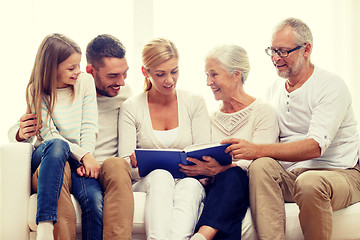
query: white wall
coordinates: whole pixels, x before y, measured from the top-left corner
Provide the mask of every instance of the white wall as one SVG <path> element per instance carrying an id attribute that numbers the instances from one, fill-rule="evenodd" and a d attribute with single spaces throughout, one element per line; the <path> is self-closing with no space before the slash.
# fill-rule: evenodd
<path id="1" fill-rule="evenodd" d="M 100 2 L 95 0 L 77 1 L 20 0 L 1 3 L 0 26 L 1 35 L 0 40 L 1 51 L 0 66 L 1 79 L 0 100 L 2 116 L 0 122 L 0 143 L 7 141 L 7 130 L 25 112 L 25 103 L 24 94 L 38 46 L 45 35 L 55 32 L 64 33 L 76 41 L 84 52 L 88 41 L 97 35 L 103 33 L 110 33 L 119 38 L 126 46 L 130 70 L 127 82 L 137 91 L 141 91 L 143 84 L 143 78 L 140 71 L 142 46 L 149 40 L 156 37 L 167 37 L 177 45 L 180 53 L 180 76 L 178 87 L 198 92 L 206 98 L 210 111 L 219 105 L 213 99 L 212 93 L 205 86 L 204 59 L 207 52 L 214 46 L 225 43 L 233 43 L 243 46 L 248 52 L 252 69 L 245 87 L 248 92 L 257 97 L 262 97 L 267 87 L 276 76 L 275 72 L 269 58 L 265 55 L 264 49 L 269 45 L 273 27 L 284 18 L 292 16 L 303 19 L 311 28 L 314 36 L 313 62 L 317 65 L 335 72 L 344 78 L 352 91 L 357 119 L 360 119 L 360 98 L 358 92 L 360 88 L 359 82 L 360 52 L 359 46 L 360 38 L 360 0 L 304 0 L 300 1 L 288 0 L 194 0 L 105 0 Z M 85 71 L 85 57 L 84 55 L 81 68 Z"/>
<path id="2" fill-rule="evenodd" d="M 352 41 L 350 52 L 350 56 L 351 76 L 351 81 L 350 85 L 351 87 L 351 91 L 353 99 L 355 111 L 356 116 L 359 123 L 358 128 L 360 131 L 360 43 L 360 4 L 360 0 L 352 0 L 351 9 L 351 14 L 352 18 L 351 25 Z"/>
<path id="3" fill-rule="evenodd" d="M 133 56 L 132 52 L 133 44 L 133 2 L 126 0 L 104 0 L 100 2 L 95 0 L 78 1 L 66 0 L 60 1 L 38 0 L 20 0 L 14 1 L 1 2 L 0 9 L 0 29 L 1 33 L 0 38 L 0 75 L 1 82 L 0 93 L 1 114 L 0 127 L 0 144 L 7 141 L 7 131 L 20 117 L 26 111 L 25 94 L 25 89 L 28 82 L 38 46 L 46 35 L 56 32 L 65 34 L 79 44 L 83 53 L 81 68 L 84 72 L 86 67 L 85 51 L 87 43 L 98 34 L 109 33 L 119 38 L 127 48 L 129 52 L 128 57 L 129 62 L 133 62 Z M 130 69 L 128 78 L 132 78 L 132 72 L 136 69 Z"/>

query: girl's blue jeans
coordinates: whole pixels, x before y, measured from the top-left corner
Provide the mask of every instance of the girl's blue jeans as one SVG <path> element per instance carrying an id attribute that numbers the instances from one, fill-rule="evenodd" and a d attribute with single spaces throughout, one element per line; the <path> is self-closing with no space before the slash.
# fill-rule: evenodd
<path id="1" fill-rule="evenodd" d="M 71 154 L 69 146 L 65 141 L 58 139 L 53 139 L 44 142 L 35 149 L 32 156 L 31 168 L 33 174 L 40 164 L 38 183 L 38 197 L 36 222 L 49 221 L 57 222 L 57 214 L 58 200 L 63 181 L 65 161 L 69 161 L 72 171 L 71 175 L 72 185 L 72 193 L 79 202 L 82 212 L 82 240 L 98 239 L 102 239 L 102 223 L 103 201 L 103 191 L 100 184 L 97 179 L 81 177 L 76 174 L 76 169 L 79 165 L 77 161 L 71 158 Z"/>
<path id="2" fill-rule="evenodd" d="M 75 170 L 80 166 L 78 162 L 74 159 L 70 159 L 71 173 L 72 188 L 72 192 L 74 196 L 78 201 L 81 208 L 82 216 L 82 240 L 102 239 L 103 227 L 103 190 L 100 184 L 98 179 L 84 177 L 80 177 Z"/>
<path id="3" fill-rule="evenodd" d="M 58 139 L 51 139 L 53 140 L 46 141 L 40 145 L 33 151 L 31 164 L 32 172 L 33 174 L 40 164 L 38 180 L 38 187 L 37 191 L 38 195 L 37 200 L 37 211 L 36 222 L 50 221 L 57 222 L 57 213 L 58 201 L 63 181 L 65 163 L 69 159 L 70 151 L 69 145 L 65 141 Z"/>

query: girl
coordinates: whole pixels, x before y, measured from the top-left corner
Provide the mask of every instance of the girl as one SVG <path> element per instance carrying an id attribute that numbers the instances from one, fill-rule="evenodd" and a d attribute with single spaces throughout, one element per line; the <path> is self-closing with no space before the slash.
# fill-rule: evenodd
<path id="1" fill-rule="evenodd" d="M 62 34 L 52 34 L 45 37 L 38 50 L 30 79 L 26 91 L 27 113 L 33 113 L 36 122 L 35 129 L 37 139 L 32 158 L 33 189 L 38 195 L 36 223 L 38 222 L 37 239 L 53 239 L 53 224 L 57 222 L 58 200 L 62 187 L 66 162 L 70 160 L 77 174 L 72 174 L 72 184 L 75 198 L 92 184 L 78 184 L 84 179 L 80 176 L 90 177 L 94 185 L 99 185 L 96 180 L 100 166 L 91 154 L 94 150 L 97 131 L 97 113 L 96 94 L 93 80 L 90 75 L 81 74 L 80 70 L 81 50 L 77 44 Z M 59 239 L 73 239 L 75 235 L 75 226 L 65 226 L 54 236 Z M 100 196 L 97 213 L 94 218 L 101 214 L 100 225 L 90 227 L 101 234 L 97 239 L 101 239 L 102 227 L 101 223 L 102 215 L 102 205 L 101 190 L 99 186 L 97 197 Z M 69 190 L 64 198 L 68 200 L 66 205 L 65 214 L 71 220 L 75 219 L 75 213 L 71 202 Z M 82 224 L 88 227 L 87 222 L 84 218 L 84 212 L 88 207 L 78 198 L 83 214 Z M 90 235 L 83 225 L 83 239 L 91 239 L 84 234 Z M 20 138 L 24 138 L 19 130 Z M 68 184 L 68 179 L 63 182 Z"/>

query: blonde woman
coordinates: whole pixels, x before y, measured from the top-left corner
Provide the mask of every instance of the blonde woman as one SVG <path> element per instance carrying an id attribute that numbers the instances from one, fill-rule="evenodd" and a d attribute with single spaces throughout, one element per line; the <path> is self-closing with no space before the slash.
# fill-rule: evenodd
<path id="1" fill-rule="evenodd" d="M 120 111 L 120 130 L 119 152 L 121 157 L 132 156 L 128 159 L 134 171 L 133 178 L 135 182 L 132 190 L 147 192 L 147 197 L 145 213 L 145 220 L 147 239 L 190 239 L 197 222 L 199 207 L 205 195 L 204 189 L 200 182 L 194 178 L 174 179 L 170 173 L 164 170 L 155 170 L 142 179 L 138 179 L 136 159 L 134 153 L 135 148 L 174 148 L 181 149 L 192 144 L 210 142 L 210 122 L 205 103 L 202 97 L 192 93 L 176 89 L 179 73 L 179 55 L 174 43 L 166 39 L 160 38 L 151 41 L 145 45 L 142 53 L 143 63 L 142 72 L 145 77 L 145 92 L 124 102 Z"/>

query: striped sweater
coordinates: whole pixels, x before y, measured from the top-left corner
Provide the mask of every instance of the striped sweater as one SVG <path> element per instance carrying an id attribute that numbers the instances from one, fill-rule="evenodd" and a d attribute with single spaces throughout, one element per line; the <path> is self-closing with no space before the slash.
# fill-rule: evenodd
<path id="1" fill-rule="evenodd" d="M 57 89 L 57 98 L 52 116 L 49 123 L 47 116 L 48 107 L 44 100 L 42 103 L 42 126 L 40 133 L 44 141 L 56 138 L 64 140 L 69 144 L 73 159 L 80 161 L 87 152 L 93 153 L 95 148 L 96 139 L 98 132 L 98 120 L 96 96 L 94 81 L 91 75 L 85 73 L 81 73 L 78 78 L 74 87 L 74 99 L 71 95 L 71 89 L 67 88 Z M 36 146 L 42 143 L 38 141 L 35 145 Z"/>

